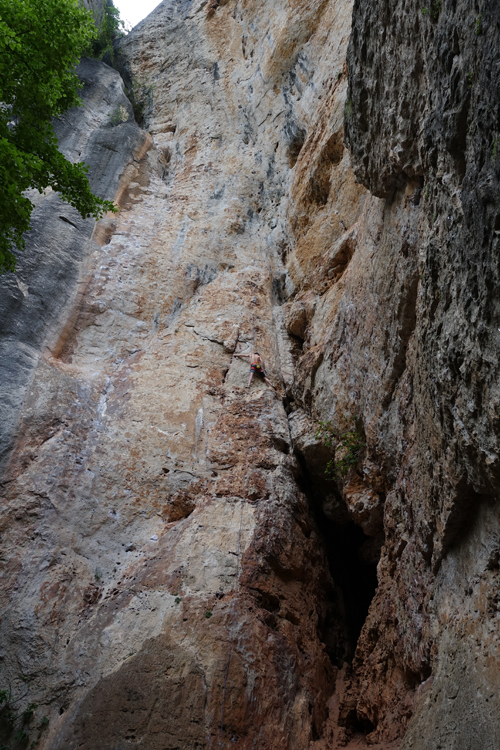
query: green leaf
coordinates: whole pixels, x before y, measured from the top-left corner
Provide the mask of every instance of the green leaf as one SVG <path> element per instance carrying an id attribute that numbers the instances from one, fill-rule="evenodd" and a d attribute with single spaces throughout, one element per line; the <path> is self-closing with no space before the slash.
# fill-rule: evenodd
<path id="1" fill-rule="evenodd" d="M 108 211 L 116 211 L 112 203 L 93 195 L 88 182 L 86 165 L 70 163 L 59 151 L 52 121 L 70 108 L 82 105 L 78 93 L 82 85 L 76 74 L 76 66 L 82 53 L 97 36 L 92 14 L 80 6 L 77 0 L 0 0 L 0 273 L 15 270 L 15 252 L 24 250 L 24 233 L 29 229 L 34 206 L 24 193 L 30 188 L 43 192 L 48 186 L 59 193 L 63 200 L 75 207 L 84 218 L 91 217 L 98 218 Z"/>

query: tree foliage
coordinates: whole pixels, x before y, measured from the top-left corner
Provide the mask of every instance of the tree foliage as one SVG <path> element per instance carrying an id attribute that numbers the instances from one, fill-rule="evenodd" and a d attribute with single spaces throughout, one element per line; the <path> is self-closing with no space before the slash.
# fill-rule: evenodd
<path id="1" fill-rule="evenodd" d="M 89 47 L 96 35 L 92 14 L 78 5 L 78 0 L 0 0 L 0 272 L 15 270 L 15 257 L 12 250 L 24 250 L 23 234 L 29 229 L 33 205 L 24 192 L 33 187 L 41 193 L 50 187 L 79 211 L 84 219 L 91 216 L 98 218 L 114 208 L 112 203 L 92 195 L 87 177 L 87 167 L 82 163 L 71 164 L 59 150 L 52 121 L 70 108 L 82 104 L 77 92 L 82 88 L 75 71 L 81 52 Z"/>
<path id="2" fill-rule="evenodd" d="M 105 4 L 103 10 L 103 16 L 99 31 L 92 41 L 86 52 L 87 56 L 102 60 L 105 54 L 108 53 L 112 62 L 114 58 L 114 49 L 113 47 L 115 40 L 119 38 L 125 34 L 125 23 L 120 17 L 119 10 L 112 5 L 108 4 L 105 0 Z"/>

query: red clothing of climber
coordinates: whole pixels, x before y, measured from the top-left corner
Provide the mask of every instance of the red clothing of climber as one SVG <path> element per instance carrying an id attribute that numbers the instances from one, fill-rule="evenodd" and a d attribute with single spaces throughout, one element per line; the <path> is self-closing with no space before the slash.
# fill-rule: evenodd
<path id="1" fill-rule="evenodd" d="M 273 390 L 276 390 L 265 374 L 265 367 L 264 362 L 258 352 L 253 353 L 243 354 L 238 353 L 233 356 L 235 356 L 244 359 L 249 359 L 251 364 L 251 370 L 250 377 L 248 383 L 248 387 L 250 387 L 254 374 L 256 374 L 262 378 Z"/>

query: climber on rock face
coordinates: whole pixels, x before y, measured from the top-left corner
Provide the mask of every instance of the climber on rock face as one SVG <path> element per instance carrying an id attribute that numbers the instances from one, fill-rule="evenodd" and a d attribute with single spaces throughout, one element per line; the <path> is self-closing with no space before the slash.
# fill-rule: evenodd
<path id="1" fill-rule="evenodd" d="M 251 385 L 254 374 L 256 374 L 262 378 L 273 390 L 276 390 L 265 374 L 265 366 L 263 360 L 258 352 L 243 354 L 237 352 L 234 356 L 244 359 L 249 359 L 251 364 L 251 371 L 248 383 L 248 387 L 252 386 Z"/>

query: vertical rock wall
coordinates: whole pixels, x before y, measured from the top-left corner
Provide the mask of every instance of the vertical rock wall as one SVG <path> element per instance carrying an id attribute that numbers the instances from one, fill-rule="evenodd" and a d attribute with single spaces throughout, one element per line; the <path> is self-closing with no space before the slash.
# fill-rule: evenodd
<path id="1" fill-rule="evenodd" d="M 0 315 L 1 321 L 0 360 L 2 395 L 0 402 L 0 465 L 2 469 L 12 447 L 12 441 L 18 427 L 19 414 L 34 369 L 45 346 L 54 347 L 72 307 L 84 292 L 86 268 L 89 254 L 97 247 L 93 234 L 95 221 L 83 220 L 75 209 L 67 205 L 49 189 L 44 195 L 33 190 L 30 198 L 35 205 L 32 220 L 32 229 L 27 236 L 28 250 L 18 257 L 18 274 L 8 274 L 1 278 Z M 60 146 L 66 157 L 72 161 L 85 161 L 89 167 L 89 178 L 92 190 L 101 197 L 119 200 L 130 177 L 133 161 L 141 158 L 147 147 L 148 137 L 134 122 L 132 106 L 125 95 L 123 81 L 116 71 L 97 61 L 84 59 L 77 70 L 84 85 L 81 94 L 84 106 L 70 111 L 56 123 L 55 130 Z"/>
<path id="2" fill-rule="evenodd" d="M 50 240 L 33 238 L 25 260 L 32 276 L 7 279 L 10 298 L 5 351 L 24 353 L 23 378 L 7 388 L 3 483 L 0 674 L 20 704 L 39 703 L 29 731 L 43 748 L 217 748 L 224 706 L 223 747 L 328 750 L 340 747 L 481 749 L 498 747 L 497 596 L 499 561 L 497 436 L 498 328 L 494 295 L 498 226 L 498 23 L 492 1 L 475 8 L 452 0 L 421 9 L 414 3 L 346 3 L 335 0 L 166 0 L 121 43 L 122 63 L 149 136 L 130 123 L 130 103 L 106 89 L 87 104 L 77 127 L 74 113 L 61 126 L 67 149 L 94 161 L 122 208 L 119 214 L 85 229 L 68 264 L 68 238 L 54 260 Z M 315 439 L 317 420 L 327 421 L 338 436 L 352 434 L 357 449 L 348 471 L 331 481 L 324 475 L 334 450 Z M 278 395 L 258 381 L 247 391 L 248 366 L 234 351 L 260 351 Z M 52 292 L 48 281 L 70 274 L 62 296 Z M 49 269 L 43 278 L 34 273 L 41 246 Z M 38 312 L 30 312 L 26 292 L 37 283 Z M 92 63 L 116 88 L 119 76 L 101 64 Z M 117 123 L 122 106 L 128 121 Z"/>
<path id="3" fill-rule="evenodd" d="M 385 505 L 386 543 L 379 568 L 379 590 L 358 649 L 356 704 L 375 724 L 381 701 L 390 720 L 393 697 L 372 686 L 381 671 L 410 686 L 423 682 L 417 692 L 417 714 L 401 747 L 492 748 L 498 746 L 498 674 L 489 666 L 498 660 L 498 617 L 495 602 L 498 583 L 498 398 L 500 334 L 496 295 L 500 194 L 500 164 L 497 147 L 500 109 L 499 20 L 497 3 L 442 2 L 425 4 L 388 2 L 383 4 L 356 3 L 348 57 L 349 85 L 345 124 L 356 176 L 372 193 L 385 199 L 380 240 L 371 262 L 389 252 L 393 266 L 406 288 L 399 303 L 397 282 L 390 305 L 400 322 L 391 339 L 400 353 L 391 390 L 380 394 L 386 413 L 394 415 L 391 429 L 380 431 L 383 421 L 364 420 L 369 451 L 390 476 Z M 378 326 L 372 330 L 372 340 L 379 336 Z"/>
<path id="4" fill-rule="evenodd" d="M 300 146 L 301 124 L 293 109 L 305 86 L 311 103 L 328 87 L 330 51 L 341 70 L 348 38 L 349 12 L 341 3 L 246 5 L 165 2 L 123 42 L 122 53 L 135 92 L 143 99 L 149 138 L 119 184 L 120 213 L 98 223 L 86 263 L 80 294 L 61 307 L 49 338 L 38 341 L 42 352 L 16 412 L 16 446 L 8 454 L 4 485 L 2 675 L 12 683 L 15 699 L 38 703 L 32 733 L 46 714 L 50 724 L 40 732 L 42 748 L 149 747 L 216 747 L 224 704 L 224 742 L 236 747 L 302 748 L 324 736 L 337 673 L 349 651 L 342 593 L 331 575 L 326 552 L 292 448 L 287 416 L 280 396 L 260 381 L 247 390 L 248 364 L 232 355 L 256 346 L 265 359 L 268 375 L 282 395 L 294 371 L 279 303 L 286 275 L 275 247 L 284 230 L 277 216 L 291 176 L 290 161 Z M 312 104 L 303 103 L 304 124 Z M 116 134 L 128 123 L 108 127 Z M 292 42 L 283 30 L 293 25 Z M 342 122 L 341 99 L 335 117 Z M 329 38 L 335 17 L 340 25 Z M 232 656 L 226 676 L 232 632 Z"/>

